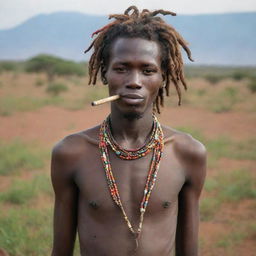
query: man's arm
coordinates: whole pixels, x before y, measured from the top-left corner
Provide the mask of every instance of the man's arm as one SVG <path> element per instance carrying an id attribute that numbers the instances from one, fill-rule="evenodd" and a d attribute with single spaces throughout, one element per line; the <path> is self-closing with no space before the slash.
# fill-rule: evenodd
<path id="1" fill-rule="evenodd" d="M 77 221 L 77 205 L 78 191 L 76 186 L 73 180 L 73 167 L 74 157 L 71 152 L 72 146 L 71 148 L 68 142 L 62 141 L 54 147 L 52 154 L 51 171 L 52 182 L 55 194 L 54 219 L 54 238 L 53 245 L 52 256 L 69 256 L 73 255 L 74 243 L 76 235 Z"/>
<path id="2" fill-rule="evenodd" d="M 181 139 L 181 143 L 178 143 L 177 149 L 179 153 L 179 157 L 184 165 L 185 173 L 186 177 L 186 181 L 179 194 L 178 215 L 176 235 L 176 256 L 198 256 L 198 238 L 199 216 L 199 199 L 204 182 L 206 173 L 206 151 L 204 146 L 200 143 L 189 136 L 186 136 L 186 138 Z"/>

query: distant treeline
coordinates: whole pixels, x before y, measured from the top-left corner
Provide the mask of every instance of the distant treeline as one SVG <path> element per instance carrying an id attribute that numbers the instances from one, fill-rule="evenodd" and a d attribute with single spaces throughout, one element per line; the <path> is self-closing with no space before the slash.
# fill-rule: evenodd
<path id="1" fill-rule="evenodd" d="M 0 72 L 8 71 L 19 72 L 23 72 L 46 73 L 49 81 L 53 80 L 54 76 L 58 75 L 69 76 L 69 75 L 86 76 L 87 74 L 87 70 L 88 70 L 86 62 L 75 62 L 70 60 L 66 60 L 59 57 L 54 56 L 50 55 L 42 54 L 34 57 L 25 61 L 0 61 Z"/>
<path id="2" fill-rule="evenodd" d="M 42 72 L 47 74 L 49 81 L 51 81 L 55 75 L 62 75 L 66 76 L 70 75 L 85 76 L 88 74 L 88 62 L 76 62 L 68 60 L 63 59 L 55 56 L 42 54 L 34 57 L 25 61 L 0 61 L 0 73 L 5 71 L 24 72 Z M 254 79 L 256 78 L 256 67 L 244 67 L 216 66 L 207 66 L 185 65 L 185 74 L 187 78 L 192 78 L 201 77 L 207 80 L 212 83 L 216 83 L 223 79 L 230 78 L 237 80 L 241 80 L 245 78 Z"/>

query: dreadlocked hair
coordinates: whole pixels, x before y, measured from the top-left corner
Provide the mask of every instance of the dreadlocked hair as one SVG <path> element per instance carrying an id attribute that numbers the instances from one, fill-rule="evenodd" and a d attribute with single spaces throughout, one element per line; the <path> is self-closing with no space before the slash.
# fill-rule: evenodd
<path id="1" fill-rule="evenodd" d="M 187 87 L 184 77 L 183 62 L 181 52 L 181 47 L 184 49 L 189 59 L 193 61 L 190 50 L 187 45 L 187 43 L 177 31 L 172 26 L 168 24 L 161 18 L 157 16 L 159 14 L 176 16 L 176 14 L 172 12 L 160 9 L 151 12 L 145 8 L 141 13 L 136 6 L 131 6 L 122 14 L 113 14 L 109 15 L 109 19 L 115 19 L 115 20 L 93 33 L 92 36 L 97 35 L 97 36 L 85 52 L 86 54 L 92 47 L 94 50 L 89 61 L 89 84 L 96 84 L 98 72 L 101 70 L 101 75 L 105 67 L 107 67 L 110 55 L 111 45 L 116 38 L 135 38 L 137 37 L 158 42 L 161 48 L 162 54 L 162 60 L 161 67 L 165 75 L 165 86 L 159 89 L 159 91 L 154 103 L 154 111 L 160 112 L 160 106 L 164 107 L 164 93 L 169 97 L 169 91 L 170 83 L 173 83 L 176 89 L 178 96 L 178 105 L 181 105 L 181 90 L 180 85 L 181 83 L 186 91 Z"/>

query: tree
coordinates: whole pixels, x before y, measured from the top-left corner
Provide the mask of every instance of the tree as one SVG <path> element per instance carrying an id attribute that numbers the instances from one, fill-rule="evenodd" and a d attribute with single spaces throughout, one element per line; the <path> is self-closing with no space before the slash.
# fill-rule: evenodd
<path id="1" fill-rule="evenodd" d="M 55 75 L 76 75 L 80 76 L 85 75 L 85 68 L 80 64 L 76 63 L 72 61 L 68 61 L 54 56 L 43 54 L 36 56 L 27 61 L 26 70 L 28 72 L 44 72 L 47 74 L 48 80 L 49 82 L 53 81 Z"/>

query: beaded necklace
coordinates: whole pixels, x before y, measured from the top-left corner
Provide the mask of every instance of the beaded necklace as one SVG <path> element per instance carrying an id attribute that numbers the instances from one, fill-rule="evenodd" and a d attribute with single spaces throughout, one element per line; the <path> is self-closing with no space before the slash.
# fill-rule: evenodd
<path id="1" fill-rule="evenodd" d="M 121 211 L 129 229 L 133 235 L 135 239 L 136 245 L 135 252 L 138 247 L 138 241 L 142 228 L 144 215 L 147 207 L 150 196 L 156 181 L 157 175 L 159 168 L 160 160 L 163 153 L 163 133 L 160 124 L 157 119 L 153 114 L 153 129 L 148 143 L 147 143 L 142 147 L 138 149 L 134 150 L 126 150 L 124 149 L 116 143 L 111 133 L 110 126 L 110 117 L 103 121 L 100 129 L 99 140 L 99 147 L 101 154 L 101 158 L 106 175 L 107 181 L 108 186 L 113 200 L 119 207 Z M 140 158 L 146 155 L 153 150 L 152 158 L 146 182 L 142 199 L 140 206 L 140 221 L 138 226 L 137 233 L 128 218 L 123 206 L 121 200 L 114 176 L 112 172 L 107 146 L 109 145 L 118 157 L 125 160 L 132 160 Z"/>

